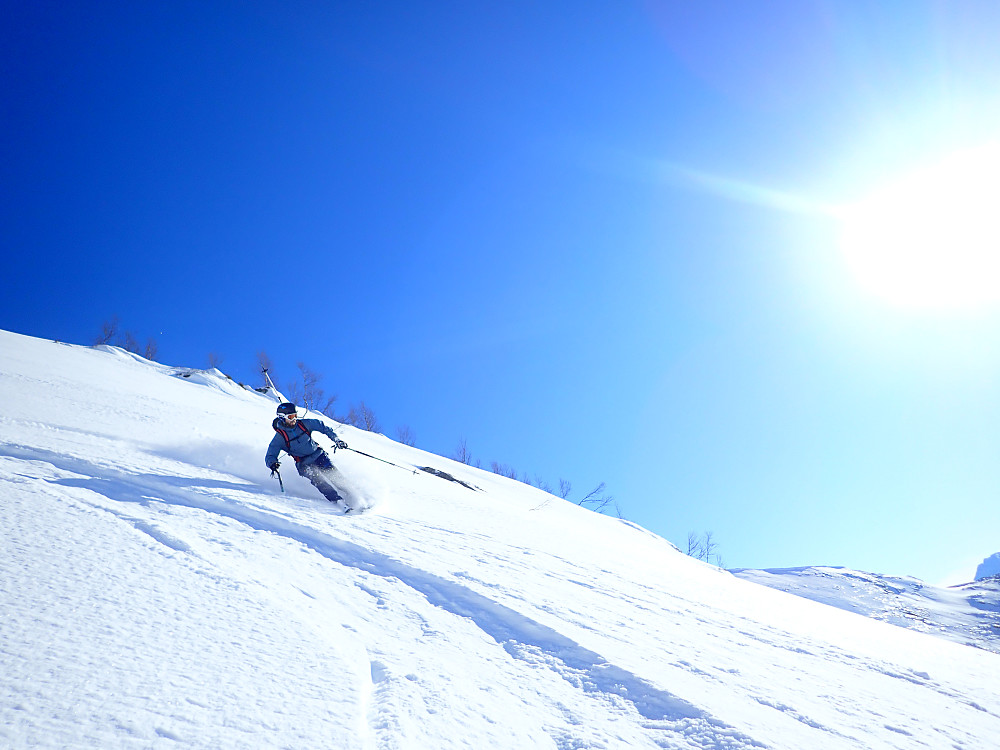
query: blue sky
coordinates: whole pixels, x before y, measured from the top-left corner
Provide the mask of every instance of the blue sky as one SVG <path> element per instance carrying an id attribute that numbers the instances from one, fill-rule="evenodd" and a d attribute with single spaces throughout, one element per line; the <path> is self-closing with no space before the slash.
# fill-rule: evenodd
<path id="1" fill-rule="evenodd" d="M 970 578 L 979 560 L 1000 549 L 1000 316 L 995 298 L 974 299 L 972 279 L 995 279 L 996 229 L 947 214 L 944 227 L 973 226 L 988 244 L 942 304 L 938 298 L 961 241 L 927 242 L 922 280 L 902 287 L 925 225 L 905 234 L 899 225 L 936 211 L 905 202 L 894 225 L 859 232 L 880 242 L 853 251 L 868 258 L 903 235 L 889 274 L 854 264 L 844 245 L 844 211 L 886 186 L 930 170 L 937 188 L 963 200 L 972 182 L 990 191 L 989 173 L 962 178 L 930 167 L 963 152 L 973 164 L 992 164 L 981 149 L 1000 139 L 1000 8 L 989 2 L 788 2 L 337 3 L 333 2 L 7 3 L 0 43 L 4 95 L 0 101 L 0 235 L 4 248 L 0 328 L 87 344 L 114 315 L 142 341 L 155 338 L 161 362 L 205 367 L 213 353 L 237 380 L 254 381 L 257 351 L 274 359 L 280 385 L 294 378 L 299 360 L 318 372 L 343 411 L 364 399 L 389 435 L 409 425 L 420 448 L 451 456 L 462 438 L 484 466 L 495 460 L 551 484 L 571 480 L 575 500 L 603 480 L 626 516 L 684 547 L 688 532 L 712 530 L 727 567 L 835 564 L 941 582 Z"/>

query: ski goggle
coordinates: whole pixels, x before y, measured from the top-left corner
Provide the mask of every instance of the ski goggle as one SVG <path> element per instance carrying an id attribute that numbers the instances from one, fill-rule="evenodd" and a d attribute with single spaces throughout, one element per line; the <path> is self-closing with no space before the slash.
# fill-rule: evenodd
<path id="1" fill-rule="evenodd" d="M 294 421 L 298 418 L 296 413 L 289 413 L 287 414 L 282 414 L 283 418 L 287 421 Z"/>

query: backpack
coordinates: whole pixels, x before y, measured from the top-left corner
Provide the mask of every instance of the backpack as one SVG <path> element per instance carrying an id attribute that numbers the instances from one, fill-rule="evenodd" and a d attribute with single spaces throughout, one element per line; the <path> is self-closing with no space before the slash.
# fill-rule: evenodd
<path id="1" fill-rule="evenodd" d="M 272 424 L 273 429 L 284 438 L 286 445 L 286 451 L 294 460 L 297 463 L 302 461 L 303 457 L 296 456 L 292 455 L 290 451 L 291 447 L 290 438 L 287 430 L 279 426 L 281 419 L 276 417 Z M 307 435 L 311 436 L 311 431 L 303 424 L 302 420 L 298 420 L 296 426 L 300 428 Z"/>

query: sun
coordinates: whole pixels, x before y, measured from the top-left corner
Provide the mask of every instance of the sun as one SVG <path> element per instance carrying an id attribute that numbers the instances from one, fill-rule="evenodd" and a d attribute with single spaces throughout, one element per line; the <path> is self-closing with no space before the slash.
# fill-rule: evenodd
<path id="1" fill-rule="evenodd" d="M 840 210 L 842 251 L 859 284 L 891 304 L 908 308 L 960 309 L 979 308 L 1000 303 L 1000 143 L 954 153 L 940 161 L 914 170 L 872 192 L 864 200 Z"/>

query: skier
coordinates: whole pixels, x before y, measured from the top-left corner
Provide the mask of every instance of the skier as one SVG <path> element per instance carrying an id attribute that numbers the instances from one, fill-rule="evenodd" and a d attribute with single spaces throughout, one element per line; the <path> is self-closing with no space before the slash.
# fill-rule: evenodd
<path id="1" fill-rule="evenodd" d="M 275 434 L 270 443 L 265 458 L 266 466 L 275 473 L 280 465 L 278 460 L 279 453 L 283 450 L 293 457 L 298 473 L 309 480 L 330 502 L 343 504 L 346 513 L 352 510 L 338 491 L 334 483 L 336 470 L 327 454 L 311 437 L 312 431 L 319 431 L 331 438 L 336 448 L 347 449 L 347 443 L 339 439 L 334 431 L 320 420 L 298 418 L 295 404 L 286 402 L 277 406 L 277 415 L 272 424 Z"/>

